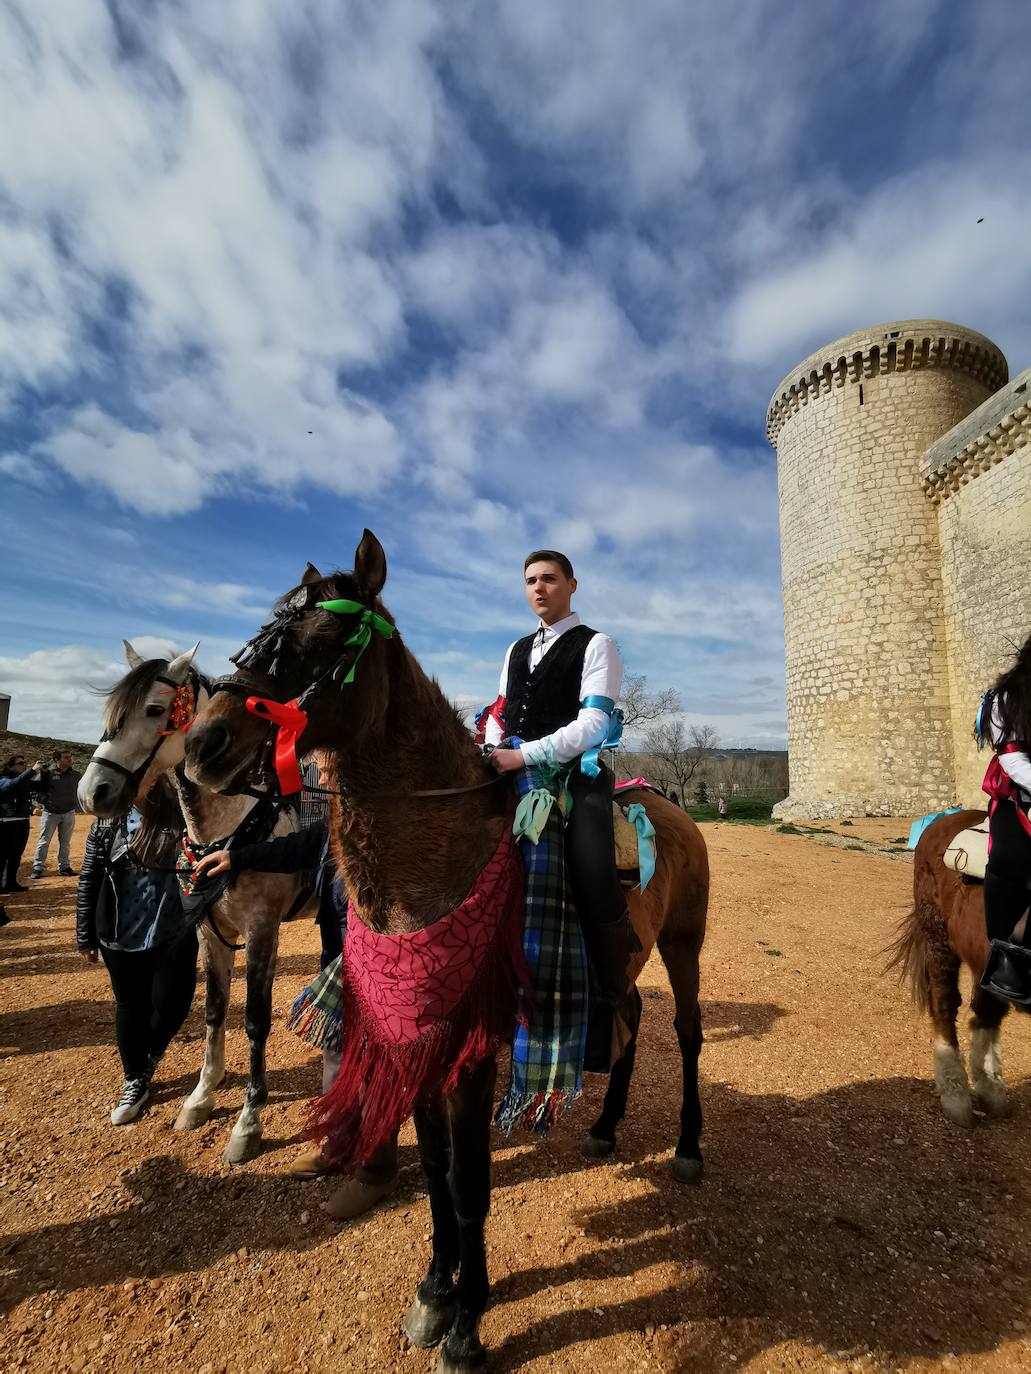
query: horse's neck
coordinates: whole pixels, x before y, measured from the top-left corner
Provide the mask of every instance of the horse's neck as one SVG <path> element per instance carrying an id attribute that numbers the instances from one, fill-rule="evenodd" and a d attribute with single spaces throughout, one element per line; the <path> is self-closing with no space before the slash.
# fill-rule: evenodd
<path id="1" fill-rule="evenodd" d="M 255 798 L 243 796 L 226 796 L 191 783 L 186 778 L 181 768 L 176 768 L 171 775 L 177 792 L 187 834 L 196 844 L 205 845 L 231 835 L 255 804 Z"/>
<path id="2" fill-rule="evenodd" d="M 405 661 L 392 683 L 391 701 L 374 738 L 363 739 L 336 753 L 338 776 L 350 795 L 332 808 L 335 857 L 359 918 L 374 929 L 397 933 L 427 926 L 462 902 L 495 848 L 501 832 L 500 786 L 451 797 L 407 800 L 375 795 L 386 793 L 407 797 L 419 790 L 475 786 L 487 776 L 469 733 L 460 725 L 436 685 L 430 682 L 412 656 L 404 649 Z"/>

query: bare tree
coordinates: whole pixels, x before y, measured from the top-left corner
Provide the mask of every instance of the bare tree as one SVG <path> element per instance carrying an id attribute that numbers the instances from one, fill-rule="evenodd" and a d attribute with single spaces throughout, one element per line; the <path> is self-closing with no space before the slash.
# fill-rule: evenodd
<path id="1" fill-rule="evenodd" d="M 652 757 L 654 771 L 662 777 L 664 787 L 673 786 L 683 802 L 689 783 L 702 763 L 713 751 L 718 743 L 718 732 L 710 725 L 685 725 L 682 719 L 676 718 L 658 724 L 645 734 L 646 749 Z"/>
<path id="2" fill-rule="evenodd" d="M 672 688 L 663 689 L 655 693 L 650 692 L 646 675 L 628 672 L 624 677 L 622 693 L 619 704 L 623 712 L 625 729 L 629 731 L 636 726 L 651 725 L 681 710 L 678 692 Z"/>

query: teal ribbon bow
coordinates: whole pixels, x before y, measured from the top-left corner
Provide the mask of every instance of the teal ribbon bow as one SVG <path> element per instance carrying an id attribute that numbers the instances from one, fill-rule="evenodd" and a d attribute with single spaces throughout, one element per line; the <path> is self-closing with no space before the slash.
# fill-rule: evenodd
<path id="1" fill-rule="evenodd" d="M 347 684 L 353 683 L 356 665 L 371 641 L 373 630 L 387 640 L 393 636 L 395 627 L 383 617 L 359 603 L 346 599 L 336 599 L 315 603 L 318 607 L 339 615 L 359 614 L 360 618 L 354 630 L 344 643 L 344 648 L 350 645 L 357 645 L 357 650 L 354 661 L 344 679 Z"/>
<path id="2" fill-rule="evenodd" d="M 642 804 L 634 803 L 627 808 L 626 815 L 629 822 L 634 825 L 637 834 L 638 854 L 640 873 L 640 891 L 643 893 L 654 874 L 656 860 L 655 837 L 656 832 Z"/>
<path id="3" fill-rule="evenodd" d="M 511 832 L 517 838 L 527 838 L 534 846 L 538 843 L 546 825 L 556 798 L 548 787 L 534 787 L 521 798 L 517 807 Z"/>
<path id="4" fill-rule="evenodd" d="M 600 709 L 610 716 L 606 738 L 602 743 L 586 751 L 581 758 L 581 771 L 589 777 L 597 777 L 600 772 L 599 754 L 601 750 L 617 747 L 621 739 L 623 728 L 623 714 L 612 699 L 602 695 L 593 694 L 585 697 L 580 704 L 581 709 Z"/>

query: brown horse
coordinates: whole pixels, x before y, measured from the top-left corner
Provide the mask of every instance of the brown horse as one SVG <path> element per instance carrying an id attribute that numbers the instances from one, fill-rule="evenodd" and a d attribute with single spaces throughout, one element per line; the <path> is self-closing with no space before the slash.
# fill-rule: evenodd
<path id="1" fill-rule="evenodd" d="M 934 1080 L 945 1116 L 962 1127 L 972 1126 L 974 1104 L 989 1116 L 1007 1116 L 1009 1106 L 1001 1072 L 1000 1027 L 1009 1005 L 977 986 L 989 955 L 982 882 L 967 880 L 944 865 L 943 855 L 958 832 L 983 822 L 986 812 L 967 810 L 938 817 L 921 835 L 914 854 L 914 906 L 902 922 L 889 961 L 908 979 L 916 1006 L 930 1014 L 934 1030 Z M 956 1023 L 962 1000 L 958 977 L 962 963 L 970 969 L 975 982 L 971 1000 L 970 1085 L 959 1046 Z"/>
<path id="2" fill-rule="evenodd" d="M 309 564 L 301 583 L 277 603 L 276 618 L 252 640 L 242 669 L 200 712 L 187 738 L 187 770 L 195 781 L 229 792 L 242 786 L 273 744 L 268 724 L 246 711 L 244 698 L 250 690 L 285 703 L 304 695 L 308 721 L 297 743 L 302 752 L 320 748 L 334 755 L 343 798 L 333 798 L 331 817 L 334 855 L 359 920 L 374 930 L 398 935 L 428 926 L 460 905 L 494 851 L 510 815 L 505 786 L 481 786 L 491 776 L 462 718 L 396 635 L 374 635 L 357 660 L 356 617 L 317 608 L 318 601 L 347 598 L 391 620 L 379 598 L 386 579 L 386 557 L 376 538 L 366 530 L 356 553 L 354 572 L 323 577 Z M 440 1369 L 470 1371 L 486 1367 L 477 1328 L 489 1294 L 482 1230 L 489 1207 L 489 1137 L 496 1069 L 493 1060 L 461 1078 L 454 1094 L 419 1104 L 414 1116 L 433 1220 L 433 1258 L 404 1327 L 413 1342 L 427 1348 L 444 1340 Z M 588 1132 L 584 1151 L 594 1157 L 612 1152 L 627 1100 L 642 1006 L 635 981 L 656 944 L 672 982 L 683 1067 L 682 1126 L 671 1168 L 679 1182 L 698 1182 L 702 1172 L 697 1071 L 701 1042 L 698 960 L 704 936 L 708 893 L 708 865 L 705 844 L 694 822 L 666 799 L 642 792 L 641 799 L 657 833 L 657 868 L 645 894 L 631 893 L 630 915 L 642 947 L 629 966 L 624 1014 L 633 1039 L 612 1072 L 601 1113 Z M 445 798 L 415 795 L 429 789 L 461 789 Z M 354 668 L 353 682 L 341 681 Z"/>

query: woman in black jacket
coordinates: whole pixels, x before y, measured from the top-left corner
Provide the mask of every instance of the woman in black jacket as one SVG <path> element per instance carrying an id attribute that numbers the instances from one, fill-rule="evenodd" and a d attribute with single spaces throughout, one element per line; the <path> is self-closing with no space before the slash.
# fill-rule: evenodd
<path id="1" fill-rule="evenodd" d="M 134 1120 L 147 1102 L 154 1069 L 190 1011 L 197 980 L 197 934 L 184 916 L 175 865 L 176 827 L 166 828 L 168 799 L 153 796 L 122 818 L 96 821 L 89 832 L 77 892 L 77 947 L 83 957 L 94 964 L 101 955 L 108 970 L 116 1005 L 116 1039 L 125 1077 L 122 1093 L 111 1113 L 112 1124 L 121 1125 Z M 168 786 L 161 780 L 155 791 Z"/>
<path id="2" fill-rule="evenodd" d="M 24 753 L 15 753 L 6 760 L 0 770 L 0 892 L 9 893 L 25 891 L 25 887 L 17 881 L 17 872 L 29 835 L 32 794 L 43 785 L 43 763 L 37 762 L 30 768 Z"/>

